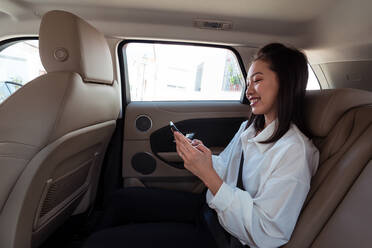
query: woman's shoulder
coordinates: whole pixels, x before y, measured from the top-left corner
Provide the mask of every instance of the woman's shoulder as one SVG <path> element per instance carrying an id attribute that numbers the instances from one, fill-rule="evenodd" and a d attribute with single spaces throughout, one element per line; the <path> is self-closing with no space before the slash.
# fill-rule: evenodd
<path id="1" fill-rule="evenodd" d="M 286 134 L 278 141 L 278 148 L 286 151 L 299 160 L 306 161 L 304 165 L 306 164 L 312 175 L 314 174 L 317 168 L 318 161 L 319 157 L 319 152 L 315 145 L 313 144 L 312 140 L 302 133 L 299 129 L 295 124 L 291 124 L 290 128 Z"/>
<path id="2" fill-rule="evenodd" d="M 316 149 L 311 139 L 310 139 L 304 134 L 301 131 L 296 125 L 292 123 L 290 126 L 290 127 L 286 134 L 284 134 L 282 138 L 278 141 L 280 141 L 283 143 L 287 143 L 287 144 L 300 149 L 301 148 L 307 148 Z"/>

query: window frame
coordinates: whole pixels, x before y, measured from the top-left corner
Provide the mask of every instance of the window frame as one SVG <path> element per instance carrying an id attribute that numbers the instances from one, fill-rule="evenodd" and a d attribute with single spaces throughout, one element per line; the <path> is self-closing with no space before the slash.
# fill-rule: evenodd
<path id="1" fill-rule="evenodd" d="M 125 39 L 120 42 L 117 49 L 119 64 L 120 74 L 120 78 L 122 86 L 122 97 L 123 109 L 125 109 L 126 105 L 130 103 L 130 94 L 128 74 L 127 68 L 126 64 L 128 64 L 126 58 L 124 48 L 127 44 L 132 43 L 158 44 L 181 45 L 195 46 L 204 47 L 209 47 L 226 49 L 230 50 L 236 56 L 238 64 L 239 65 L 244 78 L 245 80 L 247 76 L 247 72 L 242 59 L 238 51 L 234 48 L 230 46 L 226 45 L 211 44 L 191 42 L 174 41 L 154 40 L 129 39 L 128 39 Z M 192 102 L 211 102 L 215 101 L 228 102 L 234 102 L 238 101 L 243 104 L 249 104 L 248 100 L 244 94 L 246 85 L 245 83 L 241 95 L 240 100 L 198 100 Z M 174 101 L 164 100 L 163 102 L 172 102 Z"/>
<path id="2" fill-rule="evenodd" d="M 0 41 L 0 52 L 1 52 L 5 49 L 19 42 L 21 42 L 27 40 L 39 40 L 38 36 L 25 36 L 21 37 L 17 37 L 5 39 Z"/>

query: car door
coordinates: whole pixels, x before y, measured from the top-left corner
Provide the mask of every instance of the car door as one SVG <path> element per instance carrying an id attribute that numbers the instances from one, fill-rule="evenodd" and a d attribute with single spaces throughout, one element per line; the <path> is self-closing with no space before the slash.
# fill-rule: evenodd
<path id="1" fill-rule="evenodd" d="M 200 192 L 203 188 L 202 183 L 192 174 L 184 168 L 181 158 L 177 155 L 172 133 L 168 122 L 173 121 L 179 130 L 184 134 L 193 134 L 195 138 L 201 140 L 216 156 L 226 147 L 243 121 L 247 119 L 250 113 L 250 106 L 244 103 L 244 82 L 245 74 L 244 67 L 238 53 L 233 48 L 222 46 L 202 46 L 193 44 L 133 41 L 125 41 L 119 47 L 119 53 L 122 52 L 121 67 L 126 89 L 123 100 L 127 102 L 124 112 L 124 125 L 122 174 L 125 187 L 138 186 L 163 188 L 195 192 Z M 203 49 L 207 50 L 204 55 L 189 55 L 193 53 L 203 53 Z M 218 79 L 215 74 L 219 75 Z"/>

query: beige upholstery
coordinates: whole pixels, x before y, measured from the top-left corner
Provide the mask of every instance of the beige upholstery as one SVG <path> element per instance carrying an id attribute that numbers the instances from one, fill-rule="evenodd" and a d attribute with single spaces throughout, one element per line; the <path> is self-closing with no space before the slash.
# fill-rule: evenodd
<path id="1" fill-rule="evenodd" d="M 46 38 L 40 40 L 40 57 L 44 67 L 48 72 L 61 71 L 73 71 L 81 75 L 84 81 L 101 82 L 99 83 L 113 84 L 113 74 L 112 61 L 106 40 L 102 34 L 89 24 L 80 18 L 72 14 L 61 11 L 52 11 L 45 14 L 41 22 L 39 35 Z"/>
<path id="2" fill-rule="evenodd" d="M 354 89 L 338 89 L 336 90 L 310 91 L 307 92 L 307 107 L 306 111 L 307 121 L 307 126 L 309 127 L 312 134 L 317 137 L 326 137 L 331 130 L 344 114 L 348 110 L 355 107 L 367 104 L 371 104 L 371 92 Z"/>
<path id="3" fill-rule="evenodd" d="M 372 197 L 371 190 L 372 168 L 372 160 L 369 163 L 352 187 L 341 204 L 337 207 L 336 211 L 321 232 L 311 247 L 328 247 L 347 248 L 351 247 L 366 248 L 370 248 L 372 245 L 371 224 L 372 218 Z"/>
<path id="4" fill-rule="evenodd" d="M 352 240 L 361 242 L 372 241 L 369 235 L 365 235 L 370 228 L 372 213 L 372 189 L 365 186 L 358 186 L 367 180 L 372 181 L 370 170 L 366 166 L 372 158 L 372 92 L 350 89 L 337 89 L 309 92 L 307 96 L 306 116 L 311 132 L 315 135 L 314 142 L 320 151 L 320 162 L 318 171 L 312 180 L 311 189 L 290 241 L 285 247 L 340 247 L 339 244 L 353 236 Z M 357 223 L 357 221 L 345 221 L 344 217 L 352 220 L 353 216 L 363 223 Z M 360 195 L 369 196 L 369 200 L 363 201 Z M 361 180 L 360 184 L 358 177 L 362 172 Z M 360 207 L 364 204 L 369 204 L 368 207 Z M 365 234 L 358 235 L 361 229 Z M 353 191 L 347 192 L 353 186 Z M 342 237 L 341 233 L 348 234 Z M 371 247 L 371 242 L 369 245 L 363 247 Z M 361 236 L 366 240 L 360 240 Z M 359 190 L 368 191 L 363 193 Z M 355 244 L 355 247 L 362 247 Z M 360 217 L 364 215 L 365 219 Z"/>
<path id="5" fill-rule="evenodd" d="M 61 11 L 51 11 L 43 17 L 40 29 L 40 51 L 42 62 L 48 73 L 28 83 L 0 105 L 0 247 L 19 248 L 36 247 L 72 214 L 86 211 L 94 200 L 102 161 L 109 140 L 114 130 L 120 107 L 119 100 L 118 83 L 113 80 L 113 71 L 111 55 L 104 36 L 83 20 L 69 13 Z"/>

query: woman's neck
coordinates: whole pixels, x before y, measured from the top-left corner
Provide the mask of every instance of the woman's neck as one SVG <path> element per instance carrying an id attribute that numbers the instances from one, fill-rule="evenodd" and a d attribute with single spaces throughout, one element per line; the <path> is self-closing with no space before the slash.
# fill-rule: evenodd
<path id="1" fill-rule="evenodd" d="M 271 117 L 267 117 L 265 114 L 265 120 L 264 129 L 271 123 L 277 118 Z"/>

